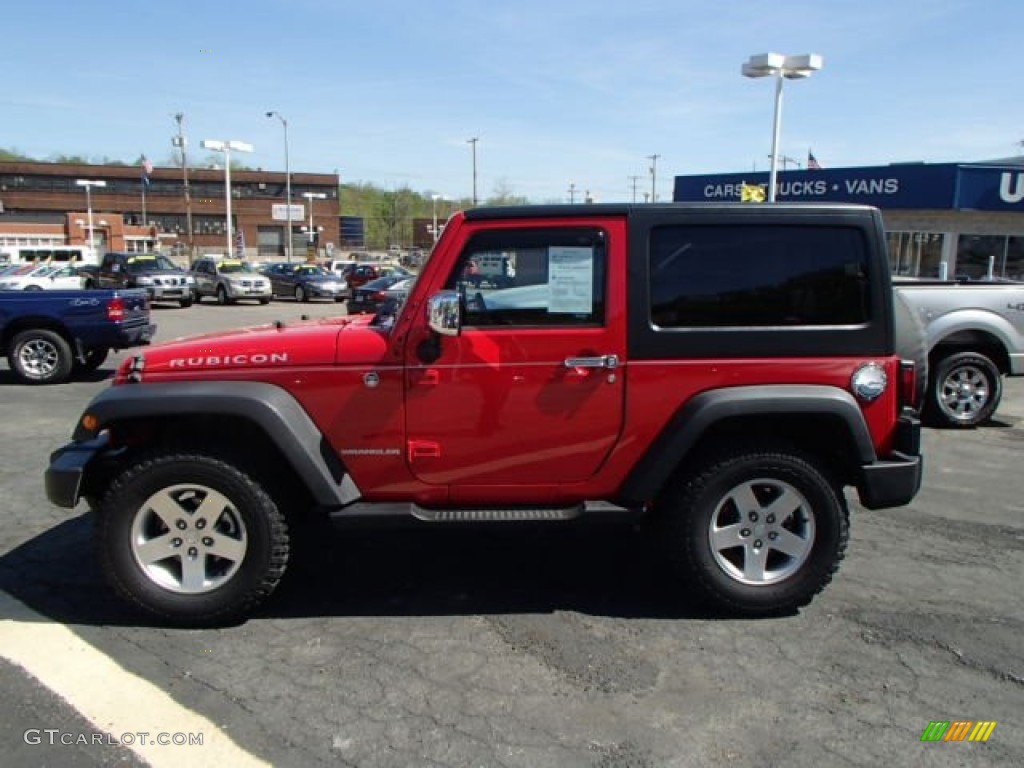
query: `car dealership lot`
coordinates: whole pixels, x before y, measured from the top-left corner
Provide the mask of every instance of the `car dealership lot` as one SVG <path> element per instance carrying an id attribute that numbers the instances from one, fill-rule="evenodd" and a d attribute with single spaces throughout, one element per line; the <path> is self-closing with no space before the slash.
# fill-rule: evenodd
<path id="1" fill-rule="evenodd" d="M 925 431 L 926 475 L 921 493 L 908 508 L 875 513 L 854 506 L 849 554 L 834 583 L 802 614 L 773 620 L 737 621 L 710 615 L 672 589 L 643 537 L 615 527 L 451 530 L 339 531 L 311 561 L 295 562 L 275 598 L 252 621 L 222 630 L 182 631 L 157 627 L 116 600 L 97 573 L 84 506 L 71 515 L 46 503 L 41 486 L 48 453 L 66 441 L 83 407 L 126 353 L 119 353 L 93 379 L 52 387 L 24 387 L 0 369 L 0 411 L 6 439 L 0 442 L 0 475 L 5 493 L 0 522 L 0 586 L 36 611 L 69 626 L 77 636 L 223 728 L 244 749 L 274 764 L 386 766 L 415 764 L 534 766 L 1023 764 L 1024 612 L 1019 595 L 1024 578 L 1024 384 L 1008 379 L 998 423 L 972 432 Z M 212 329 L 343 313 L 340 304 L 281 301 L 265 306 L 203 306 L 153 310 L 157 342 Z M 986 743 L 921 743 L 921 733 L 932 720 L 990 720 L 998 724 Z M 36 707 L 0 708 L 5 740 L 19 740 L 28 728 L 82 728 L 74 723 L 39 723 Z"/>

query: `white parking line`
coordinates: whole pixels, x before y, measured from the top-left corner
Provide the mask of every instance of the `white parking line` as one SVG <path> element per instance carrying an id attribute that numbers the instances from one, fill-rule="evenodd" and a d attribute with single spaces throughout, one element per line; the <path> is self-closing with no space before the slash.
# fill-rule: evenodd
<path id="1" fill-rule="evenodd" d="M 66 701 L 101 731 L 112 736 L 155 768 L 178 768 L 182 765 L 252 767 L 269 765 L 236 744 L 211 721 L 183 707 L 156 686 L 124 669 L 107 656 L 79 638 L 66 627 L 32 610 L 5 592 L 0 593 L 0 655 L 22 668 Z M 60 723 L 27 723 L 25 728 L 60 729 Z M 187 744 L 189 734 L 202 734 L 202 744 Z M 166 734 L 169 744 L 157 744 L 158 734 Z M 181 740 L 180 734 L 186 735 L 186 744 L 174 744 L 173 739 Z M 44 731 L 41 736 L 45 744 L 48 737 Z M 149 734 L 142 740 L 137 734 Z"/>

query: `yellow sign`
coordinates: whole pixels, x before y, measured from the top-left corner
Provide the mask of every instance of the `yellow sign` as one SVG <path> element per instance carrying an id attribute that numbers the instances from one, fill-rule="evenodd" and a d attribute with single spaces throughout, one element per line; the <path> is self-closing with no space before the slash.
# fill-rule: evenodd
<path id="1" fill-rule="evenodd" d="M 764 187 L 762 186 L 743 183 L 741 189 L 741 202 L 755 202 L 760 203 L 766 201 L 766 192 Z"/>

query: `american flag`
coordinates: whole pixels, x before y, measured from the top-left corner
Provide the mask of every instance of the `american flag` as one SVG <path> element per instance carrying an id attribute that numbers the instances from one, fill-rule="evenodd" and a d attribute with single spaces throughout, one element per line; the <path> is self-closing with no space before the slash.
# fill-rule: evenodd
<path id="1" fill-rule="evenodd" d="M 142 177 L 144 184 L 148 185 L 150 182 L 150 178 L 149 178 L 153 171 L 153 163 L 143 154 L 141 157 L 141 164 L 143 172 Z"/>
<path id="2" fill-rule="evenodd" d="M 807 165 L 807 170 L 822 170 L 822 167 L 813 154 L 813 152 L 809 150 L 808 152 Z"/>

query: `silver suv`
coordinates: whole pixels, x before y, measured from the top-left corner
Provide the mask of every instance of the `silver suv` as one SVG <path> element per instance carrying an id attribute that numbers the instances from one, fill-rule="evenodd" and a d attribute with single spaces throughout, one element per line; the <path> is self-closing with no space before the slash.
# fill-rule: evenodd
<path id="1" fill-rule="evenodd" d="M 272 296 L 270 280 L 254 270 L 250 264 L 241 260 L 229 260 L 203 256 L 192 264 L 191 273 L 195 280 L 196 301 L 201 301 L 204 296 L 214 296 L 221 305 L 234 303 L 241 299 L 250 299 L 257 300 L 262 304 L 269 303 Z"/>

